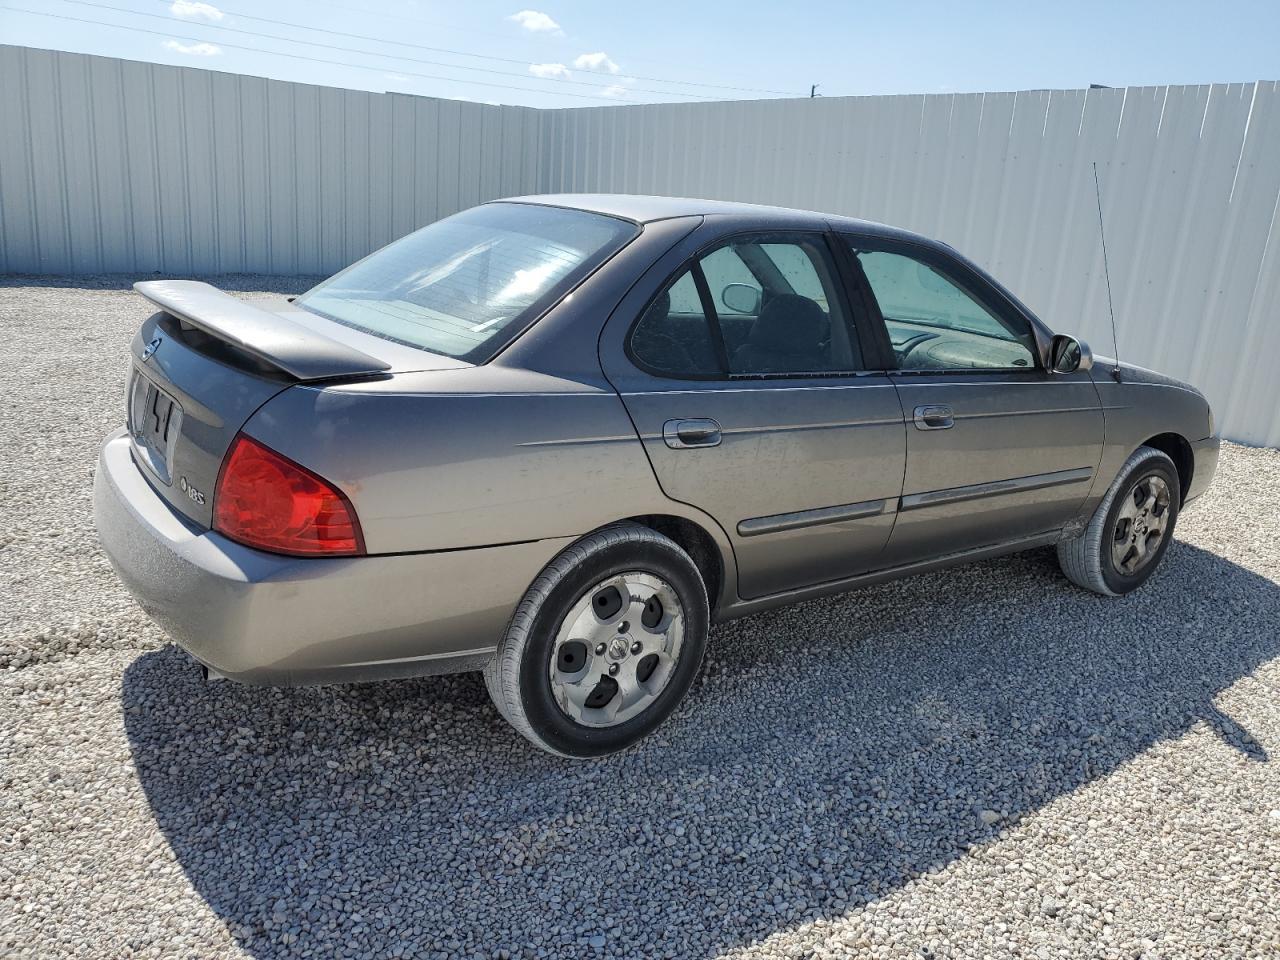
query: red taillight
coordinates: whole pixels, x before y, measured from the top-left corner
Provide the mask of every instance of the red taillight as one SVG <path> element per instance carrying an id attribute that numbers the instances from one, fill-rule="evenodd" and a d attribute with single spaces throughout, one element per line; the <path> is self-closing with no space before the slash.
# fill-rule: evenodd
<path id="1" fill-rule="evenodd" d="M 318 476 L 243 434 L 237 436 L 220 472 L 215 493 L 213 527 L 217 532 L 246 545 L 282 554 L 336 556 L 364 554 L 364 544 L 354 509 L 342 493 Z"/>

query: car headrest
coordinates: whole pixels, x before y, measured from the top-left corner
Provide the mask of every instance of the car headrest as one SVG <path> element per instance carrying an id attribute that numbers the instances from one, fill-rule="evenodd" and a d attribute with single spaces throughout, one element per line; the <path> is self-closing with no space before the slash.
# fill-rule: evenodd
<path id="1" fill-rule="evenodd" d="M 809 298 L 794 294 L 779 294 L 765 304 L 751 329 L 748 342 L 754 346 L 769 350 L 793 353 L 812 351 L 821 342 L 825 315 L 818 303 Z"/>
<path id="2" fill-rule="evenodd" d="M 671 299 L 669 291 L 665 290 L 655 300 L 650 308 L 650 312 L 659 317 L 668 317 L 670 313 Z"/>

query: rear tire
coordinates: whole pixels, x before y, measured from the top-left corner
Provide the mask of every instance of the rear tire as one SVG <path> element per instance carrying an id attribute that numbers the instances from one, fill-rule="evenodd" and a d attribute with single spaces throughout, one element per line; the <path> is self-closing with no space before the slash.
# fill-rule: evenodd
<path id="1" fill-rule="evenodd" d="M 709 603 L 700 573 L 689 555 L 671 539 L 636 523 L 620 523 L 593 532 L 567 548 L 544 569 L 522 599 L 484 675 L 489 694 L 501 715 L 521 734 L 544 751 L 570 758 L 597 757 L 625 749 L 650 733 L 669 716 L 687 692 L 700 666 L 709 627 Z"/>
<path id="2" fill-rule="evenodd" d="M 1125 463 L 1082 534 L 1074 539 L 1060 541 L 1057 546 L 1059 564 L 1066 577 L 1080 587 L 1105 596 L 1120 596 L 1138 588 L 1154 573 L 1171 541 L 1180 505 L 1180 483 L 1175 464 L 1164 452 L 1144 446 L 1138 448 Z"/>

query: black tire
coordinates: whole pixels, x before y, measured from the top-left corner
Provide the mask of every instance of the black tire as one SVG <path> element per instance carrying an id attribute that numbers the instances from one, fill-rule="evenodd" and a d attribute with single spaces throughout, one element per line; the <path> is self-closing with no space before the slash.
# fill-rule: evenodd
<path id="1" fill-rule="evenodd" d="M 489 694 L 502 716 L 522 735 L 543 750 L 567 758 L 597 757 L 623 750 L 652 732 L 671 714 L 688 690 L 700 666 L 711 618 L 705 586 L 695 563 L 677 543 L 653 530 L 634 523 L 619 523 L 591 533 L 567 548 L 545 568 L 523 597 L 484 675 Z M 553 693 L 549 671 L 555 639 L 562 622 L 591 588 L 607 578 L 633 570 L 661 579 L 677 594 L 684 619 L 683 643 L 665 685 L 650 705 L 639 714 L 612 726 L 587 726 L 577 722 L 562 710 Z"/>
<path id="2" fill-rule="evenodd" d="M 1164 452 L 1143 445 L 1128 458 L 1082 534 L 1074 539 L 1060 541 L 1057 546 L 1059 564 L 1066 577 L 1080 587 L 1105 596 L 1120 596 L 1135 590 L 1148 580 L 1160 564 L 1172 540 L 1180 505 L 1180 482 L 1175 465 Z M 1169 492 L 1168 516 L 1161 540 L 1148 561 L 1130 575 L 1118 567 L 1114 561 L 1112 545 L 1116 540 L 1122 507 L 1141 485 L 1154 476 L 1162 479 Z"/>

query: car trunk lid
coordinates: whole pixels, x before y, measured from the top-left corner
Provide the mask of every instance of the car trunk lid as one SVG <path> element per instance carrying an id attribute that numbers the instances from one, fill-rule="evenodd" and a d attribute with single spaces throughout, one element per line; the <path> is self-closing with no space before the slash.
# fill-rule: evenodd
<path id="1" fill-rule="evenodd" d="M 146 320 L 132 344 L 133 359 L 127 394 L 127 418 L 135 459 L 170 505 L 202 528 L 212 524 L 213 496 L 221 466 L 234 437 L 254 412 L 273 396 L 298 384 L 320 385 L 390 375 L 398 371 L 466 367 L 471 364 L 390 342 L 334 323 L 283 303 L 242 301 L 204 283 L 189 281 L 148 281 L 135 284 L 135 290 L 162 310 Z"/>

